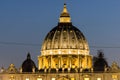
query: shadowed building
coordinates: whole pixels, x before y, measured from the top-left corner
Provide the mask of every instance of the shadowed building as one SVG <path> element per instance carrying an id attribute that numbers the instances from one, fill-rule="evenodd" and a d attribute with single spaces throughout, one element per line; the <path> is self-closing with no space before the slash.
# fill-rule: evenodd
<path id="1" fill-rule="evenodd" d="M 33 72 L 34 71 L 35 73 L 36 69 L 37 69 L 35 64 L 31 59 L 30 53 L 28 53 L 27 58 L 23 63 L 22 66 L 21 70 L 23 71 L 21 72 Z"/>
<path id="2" fill-rule="evenodd" d="M 48 33 L 43 42 L 41 49 L 41 53 L 38 57 L 38 66 L 37 68 L 34 62 L 31 58 L 30 54 L 28 52 L 27 58 L 22 64 L 20 68 L 21 69 L 16 69 L 16 68 L 13 63 L 12 65 L 11 63 L 8 69 L 1 68 L 0 76 L 0 80 L 119 80 L 120 78 L 120 70 L 118 65 L 114 62 L 110 67 L 105 59 L 104 60 L 103 54 L 100 53 L 98 57 L 94 58 L 96 59 L 94 61 L 92 55 L 90 55 L 90 52 L 88 43 L 85 37 L 81 31 L 76 27 L 72 24 L 70 15 L 67 10 L 66 5 L 65 3 L 63 9 L 63 10 L 60 16 L 58 24 L 49 32 Z"/>

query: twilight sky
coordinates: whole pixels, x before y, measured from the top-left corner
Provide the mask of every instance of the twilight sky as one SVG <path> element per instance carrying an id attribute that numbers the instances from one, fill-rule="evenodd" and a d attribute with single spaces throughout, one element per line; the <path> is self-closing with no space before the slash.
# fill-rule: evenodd
<path id="1" fill-rule="evenodd" d="M 22 63 L 26 58 L 27 53 L 30 52 L 32 58 L 35 62 L 37 66 L 37 56 L 40 55 L 40 49 L 43 41 L 46 35 L 51 29 L 57 25 L 60 14 L 63 8 L 64 0 L 0 0 L 0 67 L 3 67 L 8 68 L 8 67 L 10 63 L 14 63 L 16 67 L 20 68 L 19 67 L 23 64 Z M 110 66 L 112 62 L 115 61 L 120 65 L 120 0 L 67 0 L 67 7 L 72 19 L 73 25 L 77 27 L 77 28 L 81 30 L 87 39 L 91 50 L 90 54 L 95 55 L 97 55 L 97 50 L 98 50 L 102 49 L 105 55 L 106 59 L 109 62 Z"/>

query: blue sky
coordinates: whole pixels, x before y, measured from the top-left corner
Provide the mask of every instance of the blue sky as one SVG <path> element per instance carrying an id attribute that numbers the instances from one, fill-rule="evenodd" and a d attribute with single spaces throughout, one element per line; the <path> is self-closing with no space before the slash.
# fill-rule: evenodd
<path id="1" fill-rule="evenodd" d="M 64 0 L 0 0 L 0 55 L 1 53 L 0 60 L 0 67 L 3 66 L 7 68 L 10 63 L 14 63 L 16 65 L 15 66 L 19 67 L 23 64 L 22 63 L 26 58 L 27 53 L 30 52 L 33 60 L 35 61 L 35 62 L 37 66 L 37 56 L 40 55 L 40 50 L 42 42 L 44 39 L 46 35 L 52 28 L 56 26 L 58 22 L 59 16 L 63 8 Z M 120 59 L 119 60 L 120 54 L 120 0 L 72 0 L 70 1 L 66 0 L 68 10 L 71 16 L 73 25 L 80 29 L 88 40 L 92 55 L 97 55 L 97 50 L 102 49 L 104 52 L 106 58 L 110 65 L 113 61 L 116 61 L 119 65 Z M 27 44 L 38 44 L 36 45 L 25 45 Z M 16 44 L 14 43 L 22 43 L 22 45 Z M 5 42 L 9 42 L 7 44 L 3 43 Z M 97 46 L 95 47 L 92 46 Z M 113 47 L 111 48 L 108 47 Z"/>

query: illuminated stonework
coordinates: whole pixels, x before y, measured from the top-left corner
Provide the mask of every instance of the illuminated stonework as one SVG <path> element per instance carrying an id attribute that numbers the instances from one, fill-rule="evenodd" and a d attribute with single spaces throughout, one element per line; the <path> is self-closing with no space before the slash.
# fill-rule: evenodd
<path id="1" fill-rule="evenodd" d="M 91 69 L 92 67 L 92 58 L 90 54 L 89 53 L 89 47 L 86 39 L 81 31 L 74 26 L 72 24 L 70 20 L 71 19 L 66 7 L 66 4 L 64 4 L 63 12 L 61 13 L 60 20 L 57 26 L 52 29 L 47 35 L 42 45 L 41 51 L 41 55 L 38 58 L 38 67 L 39 71 L 41 69 L 50 69 L 48 68 L 54 69 L 59 68 L 57 69 L 63 68 L 67 69 L 76 68 L 81 69 L 79 68 L 86 69 Z"/>
<path id="2" fill-rule="evenodd" d="M 51 55 L 43 56 L 39 56 L 39 69 L 47 69 L 51 68 L 55 69 L 59 68 L 58 69 L 62 68 L 69 69 L 70 68 L 71 69 L 75 69 L 75 68 L 79 69 L 83 68 L 81 69 L 90 69 L 92 67 L 91 63 L 92 65 L 92 60 L 91 56 L 87 55 L 86 56 L 82 55 L 72 55 L 68 54 L 70 55 Z"/>

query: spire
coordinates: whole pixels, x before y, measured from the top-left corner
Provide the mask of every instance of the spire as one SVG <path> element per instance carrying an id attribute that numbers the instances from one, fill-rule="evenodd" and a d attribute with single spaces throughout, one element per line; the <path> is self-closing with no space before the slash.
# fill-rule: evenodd
<path id="1" fill-rule="evenodd" d="M 31 59 L 30 53 L 28 51 L 27 58 L 27 59 Z"/>
<path id="2" fill-rule="evenodd" d="M 71 21 L 70 15 L 69 14 L 67 10 L 66 4 L 64 4 L 63 10 L 60 16 L 59 21 L 61 23 L 70 23 Z"/>

